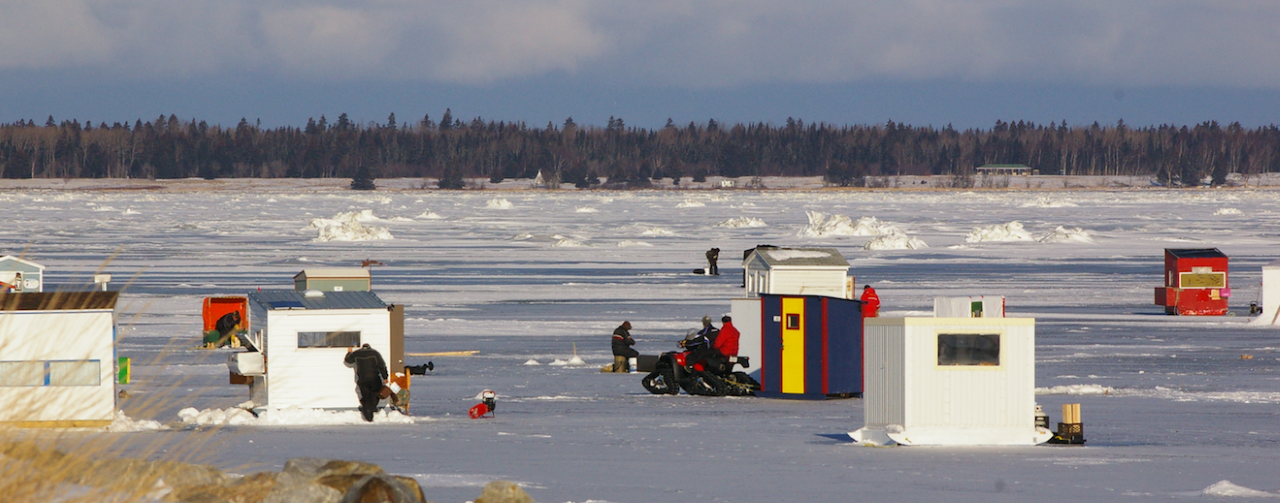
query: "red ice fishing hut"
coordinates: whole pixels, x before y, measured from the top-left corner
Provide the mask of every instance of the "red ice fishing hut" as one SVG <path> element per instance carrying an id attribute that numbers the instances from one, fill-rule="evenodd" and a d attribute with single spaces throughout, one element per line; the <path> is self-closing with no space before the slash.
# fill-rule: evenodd
<path id="1" fill-rule="evenodd" d="M 1206 249 L 1165 249 L 1165 286 L 1155 289 L 1155 304 L 1164 306 L 1167 314 L 1198 316 L 1219 316 L 1227 314 L 1230 291 L 1228 280 L 1228 257 L 1215 247 Z"/>

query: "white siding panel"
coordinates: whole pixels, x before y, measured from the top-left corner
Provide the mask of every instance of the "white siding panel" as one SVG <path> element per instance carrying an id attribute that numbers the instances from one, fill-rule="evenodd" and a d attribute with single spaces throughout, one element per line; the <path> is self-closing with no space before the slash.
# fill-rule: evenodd
<path id="1" fill-rule="evenodd" d="M 369 344 L 386 358 L 390 356 L 390 314 L 386 310 L 372 309 L 368 310 L 305 310 L 271 311 L 268 315 L 267 368 L 268 406 L 275 408 L 297 407 L 306 408 L 356 408 L 358 404 L 353 370 L 345 365 L 343 360 L 348 352 L 346 348 L 297 348 L 297 333 L 301 331 L 361 331 L 361 342 Z"/>
<path id="2" fill-rule="evenodd" d="M 751 298 L 747 299 L 731 299 L 731 315 L 734 326 L 740 331 L 739 346 L 739 355 L 749 357 L 750 368 L 742 369 L 758 381 L 762 360 L 762 307 L 760 298 Z"/>
<path id="3" fill-rule="evenodd" d="M 97 421 L 112 420 L 115 410 L 114 361 L 114 315 L 112 311 L 100 310 L 96 311 L 62 311 L 6 312 L 0 315 L 0 361 L 99 360 L 99 382 L 97 386 L 56 386 L 0 387 L 0 400 L 5 406 L 0 408 L 0 421 Z"/>
<path id="4" fill-rule="evenodd" d="M 821 295 L 844 298 L 846 289 L 845 278 L 848 270 L 828 269 L 785 269 L 775 268 L 769 272 L 769 279 L 765 293 L 779 294 Z"/>

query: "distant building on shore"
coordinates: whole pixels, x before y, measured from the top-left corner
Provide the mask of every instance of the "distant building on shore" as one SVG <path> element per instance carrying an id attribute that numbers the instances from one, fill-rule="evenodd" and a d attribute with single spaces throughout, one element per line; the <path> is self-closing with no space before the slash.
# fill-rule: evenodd
<path id="1" fill-rule="evenodd" d="M 1035 169 L 1023 164 L 989 164 L 975 168 L 976 173 L 984 175 L 1007 176 L 1021 176 L 1040 175 L 1039 170 Z"/>

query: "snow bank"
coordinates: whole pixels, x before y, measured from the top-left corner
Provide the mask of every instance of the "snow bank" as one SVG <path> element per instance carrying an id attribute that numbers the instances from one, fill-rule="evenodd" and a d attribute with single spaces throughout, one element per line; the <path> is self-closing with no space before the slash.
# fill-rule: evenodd
<path id="1" fill-rule="evenodd" d="M 1028 208 L 1053 208 L 1078 207 L 1078 205 L 1067 201 L 1061 201 L 1048 197 L 1042 197 L 1033 201 L 1022 204 L 1021 207 Z"/>
<path id="2" fill-rule="evenodd" d="M 786 261 L 796 259 L 822 259 L 832 257 L 831 253 L 822 251 L 810 250 L 771 249 L 762 249 L 761 251 L 777 261 Z"/>
<path id="3" fill-rule="evenodd" d="M 1113 388 L 1096 384 L 1079 384 L 1075 385 L 1067 385 L 1047 387 L 1037 387 L 1034 394 L 1041 395 L 1108 395 L 1113 394 L 1115 390 Z"/>
<path id="4" fill-rule="evenodd" d="M 653 245 L 649 243 L 641 241 L 628 240 L 625 240 L 618 242 L 617 247 L 652 247 Z"/>
<path id="5" fill-rule="evenodd" d="M 515 206 L 505 198 L 497 198 L 488 200 L 485 207 L 488 209 L 500 209 L 502 210 L 511 209 Z"/>
<path id="6" fill-rule="evenodd" d="M 138 215 L 142 213 L 131 208 L 128 208 L 121 213 L 124 215 Z"/>
<path id="7" fill-rule="evenodd" d="M 676 205 L 677 208 L 705 207 L 707 205 L 703 202 L 687 199 L 682 202 Z"/>
<path id="8" fill-rule="evenodd" d="M 768 225 L 764 221 L 758 218 L 742 216 L 744 217 L 737 217 L 722 221 L 715 225 L 718 227 L 737 228 L 750 228 L 765 227 Z"/>
<path id="9" fill-rule="evenodd" d="M 554 247 L 581 247 L 588 246 L 584 243 L 571 238 L 559 235 L 553 235 L 552 238 L 556 240 L 551 246 Z"/>
<path id="10" fill-rule="evenodd" d="M 575 213 L 597 213 L 600 211 L 595 208 L 583 206 L 575 207 Z"/>
<path id="11" fill-rule="evenodd" d="M 358 212 L 345 212 L 339 213 L 332 218 L 317 218 L 310 221 L 309 228 L 318 229 L 318 235 L 312 242 L 389 240 L 394 238 L 386 227 L 372 226 L 367 226 L 362 223 L 367 222 L 382 220 L 372 214 L 372 210 L 365 209 Z"/>
<path id="12" fill-rule="evenodd" d="M 180 410 L 178 415 L 183 425 L 198 426 L 241 426 L 344 425 L 365 424 L 358 410 L 329 410 L 292 408 L 280 409 L 268 409 L 262 412 L 256 417 L 250 411 L 236 407 L 221 409 L 209 409 L 199 410 L 190 407 Z M 384 424 L 414 424 L 415 419 L 390 409 L 384 409 L 375 413 L 373 422 Z"/>
<path id="13" fill-rule="evenodd" d="M 157 421 L 151 420 L 136 420 L 129 417 L 122 411 L 117 411 L 111 423 L 104 430 L 108 432 L 128 432 L 151 431 L 162 430 L 167 428 Z"/>
<path id="14" fill-rule="evenodd" d="M 528 359 L 524 364 L 524 365 L 529 366 L 533 366 L 542 365 L 535 359 Z"/>
<path id="15" fill-rule="evenodd" d="M 654 226 L 655 227 L 650 227 L 640 233 L 643 236 L 670 236 L 675 234 L 671 231 L 662 227 Z"/>
<path id="16" fill-rule="evenodd" d="M 444 219 L 444 217 L 432 211 L 427 210 L 415 217 L 416 219 L 437 220 Z"/>
<path id="17" fill-rule="evenodd" d="M 1062 226 L 1058 226 L 1055 230 L 1037 239 L 1041 243 L 1092 243 L 1095 241 L 1088 232 L 1078 227 L 1072 228 L 1066 228 Z"/>
<path id="18" fill-rule="evenodd" d="M 901 231 L 873 238 L 864 245 L 864 250 L 915 250 L 929 247 L 926 243 L 920 239 L 909 236 Z"/>
<path id="19" fill-rule="evenodd" d="M 1280 494 L 1257 490 L 1237 485 L 1227 480 L 1223 480 L 1206 487 L 1201 494 L 1208 496 L 1233 497 L 1262 497 L 1269 498 L 1280 497 Z"/>
<path id="20" fill-rule="evenodd" d="M 1215 211 L 1214 215 L 1241 215 L 1242 211 L 1236 208 L 1224 207 L 1226 208 L 1221 208 Z"/>
<path id="21" fill-rule="evenodd" d="M 975 227 L 963 241 L 967 243 L 998 242 L 1031 241 L 1035 238 L 1027 231 L 1019 221 L 1013 221 L 1005 224 L 999 224 L 982 227 Z"/>
<path id="22" fill-rule="evenodd" d="M 861 217 L 855 223 L 848 216 L 822 213 L 815 211 L 806 211 L 809 223 L 797 234 L 802 237 L 857 236 L 874 236 L 901 233 L 900 229 L 893 225 L 878 221 L 875 217 Z"/>

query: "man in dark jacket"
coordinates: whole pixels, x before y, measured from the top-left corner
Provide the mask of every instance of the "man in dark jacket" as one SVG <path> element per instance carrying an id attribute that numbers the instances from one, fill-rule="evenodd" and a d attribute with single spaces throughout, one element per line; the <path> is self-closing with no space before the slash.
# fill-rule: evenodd
<path id="1" fill-rule="evenodd" d="M 344 359 L 344 363 L 355 370 L 355 379 L 358 386 L 358 392 L 361 414 L 366 421 L 372 422 L 380 399 L 380 394 L 389 376 L 388 370 L 384 360 L 378 351 L 372 348 L 366 343 L 359 348 L 348 353 Z"/>
<path id="2" fill-rule="evenodd" d="M 614 357 L 614 372 L 630 372 L 630 364 L 629 359 L 640 355 L 632 346 L 636 345 L 629 332 L 631 325 L 629 321 L 625 321 L 613 331 L 612 340 L 612 350 Z"/>
<path id="3" fill-rule="evenodd" d="M 707 275 L 719 275 L 717 261 L 718 263 L 718 257 L 720 250 L 719 248 L 712 248 L 705 254 L 709 264 L 707 271 Z"/>

